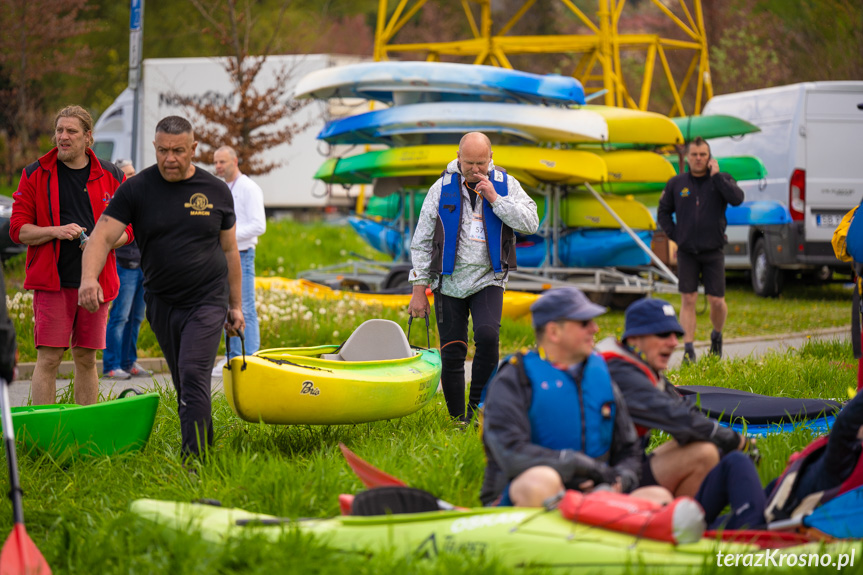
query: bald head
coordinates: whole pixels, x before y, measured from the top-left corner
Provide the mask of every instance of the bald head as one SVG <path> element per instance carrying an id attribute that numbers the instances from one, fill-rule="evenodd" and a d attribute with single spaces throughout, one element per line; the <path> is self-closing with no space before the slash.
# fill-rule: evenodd
<path id="1" fill-rule="evenodd" d="M 464 135 L 461 140 L 459 145 L 458 158 L 461 171 L 467 182 L 475 183 L 480 180 L 480 175 L 488 176 L 489 167 L 492 157 L 491 143 L 488 137 L 484 134 L 480 132 L 471 132 Z"/>
<path id="2" fill-rule="evenodd" d="M 238 156 L 235 149 L 229 146 L 223 146 L 214 151 L 213 161 L 215 169 L 217 175 L 229 183 L 233 182 L 241 173 L 238 167 Z"/>

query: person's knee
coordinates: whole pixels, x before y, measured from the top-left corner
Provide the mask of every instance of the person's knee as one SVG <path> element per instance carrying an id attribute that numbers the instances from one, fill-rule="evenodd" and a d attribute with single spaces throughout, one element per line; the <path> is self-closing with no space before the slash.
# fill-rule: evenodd
<path id="1" fill-rule="evenodd" d="M 690 461 L 692 466 L 702 469 L 705 473 L 717 465 L 720 459 L 718 448 L 712 443 L 704 441 L 700 441 L 689 445 L 691 446 L 687 455 L 687 460 Z"/>
<path id="2" fill-rule="evenodd" d="M 564 490 L 562 479 L 556 470 L 547 466 L 538 466 L 526 470 L 513 480 L 510 486 L 510 496 L 515 506 L 538 507 L 542 506 L 545 500 L 556 495 Z"/>
<path id="3" fill-rule="evenodd" d="M 87 369 L 93 369 L 96 365 L 96 350 L 87 348 L 76 347 L 72 349 L 72 353 L 73 359 L 77 367 Z"/>
<path id="4" fill-rule="evenodd" d="M 42 346 L 37 349 L 37 364 L 49 369 L 57 369 L 61 364 L 65 350 L 64 348 L 58 348 Z"/>
<path id="5" fill-rule="evenodd" d="M 477 349 L 497 350 L 499 346 L 499 329 L 494 326 L 486 325 L 475 327 L 474 334 L 474 339 Z"/>
<path id="6" fill-rule="evenodd" d="M 690 306 L 694 307 L 697 303 L 698 293 L 696 292 L 691 292 L 689 293 L 681 293 L 681 304 L 688 307 Z"/>
<path id="7" fill-rule="evenodd" d="M 453 341 L 442 341 L 440 350 L 442 361 L 451 360 L 464 361 L 467 354 L 467 342 L 459 340 L 455 340 Z"/>
<path id="8" fill-rule="evenodd" d="M 647 486 L 638 488 L 631 492 L 630 496 L 635 498 L 654 502 L 663 505 L 671 503 L 674 499 L 673 494 L 667 489 L 661 486 Z"/>

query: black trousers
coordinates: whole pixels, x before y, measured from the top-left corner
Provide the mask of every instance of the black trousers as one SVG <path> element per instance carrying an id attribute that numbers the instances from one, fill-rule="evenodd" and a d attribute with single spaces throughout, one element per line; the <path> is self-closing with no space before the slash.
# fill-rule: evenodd
<path id="1" fill-rule="evenodd" d="M 499 362 L 499 335 L 504 289 L 496 286 L 489 286 L 466 298 L 458 298 L 442 295 L 442 317 L 438 319 L 441 347 L 442 369 L 441 383 L 450 417 L 465 417 L 465 361 L 467 353 L 468 327 L 469 315 L 473 323 L 473 332 L 476 349 L 472 365 L 471 383 L 469 393 L 467 418 L 471 417 L 480 401 L 483 389 Z"/>
<path id="2" fill-rule="evenodd" d="M 182 451 L 184 455 L 196 455 L 213 443 L 213 435 L 211 400 L 211 373 L 226 318 L 225 306 L 204 304 L 188 308 L 177 308 L 145 292 L 147 318 L 162 350 L 170 371 L 177 394 L 182 441 Z"/>

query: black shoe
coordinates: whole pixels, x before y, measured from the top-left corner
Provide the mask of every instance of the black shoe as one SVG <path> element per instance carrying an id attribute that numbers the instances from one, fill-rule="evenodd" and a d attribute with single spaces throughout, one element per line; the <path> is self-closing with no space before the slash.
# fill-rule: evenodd
<path id="1" fill-rule="evenodd" d="M 684 355 L 682 361 L 683 364 L 694 364 L 696 361 L 696 355 L 694 349 L 684 349 Z"/>
<path id="2" fill-rule="evenodd" d="M 721 332 L 712 331 L 711 336 L 711 340 L 710 353 L 720 358 L 722 357 L 722 336 Z"/>

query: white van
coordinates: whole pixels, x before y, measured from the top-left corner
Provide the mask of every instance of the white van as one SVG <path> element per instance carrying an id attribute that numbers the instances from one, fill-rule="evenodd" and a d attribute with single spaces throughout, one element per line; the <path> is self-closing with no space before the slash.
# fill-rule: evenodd
<path id="1" fill-rule="evenodd" d="M 785 275 L 804 271 L 826 280 L 834 269 L 847 270 L 848 266 L 835 259 L 830 241 L 835 228 L 845 213 L 863 199 L 863 112 L 857 108 L 863 100 L 863 81 L 843 82 L 814 82 L 715 96 L 706 105 L 702 114 L 725 114 L 739 117 L 759 126 L 761 132 L 736 138 L 718 138 L 710 141 L 712 155 L 717 156 L 753 155 L 761 158 L 767 169 L 767 179 L 760 181 L 740 182 L 747 200 L 771 200 L 786 204 L 791 216 L 792 224 L 777 226 L 729 227 L 725 266 L 729 269 L 752 269 L 752 286 L 759 295 L 771 297 L 780 294 Z"/>

